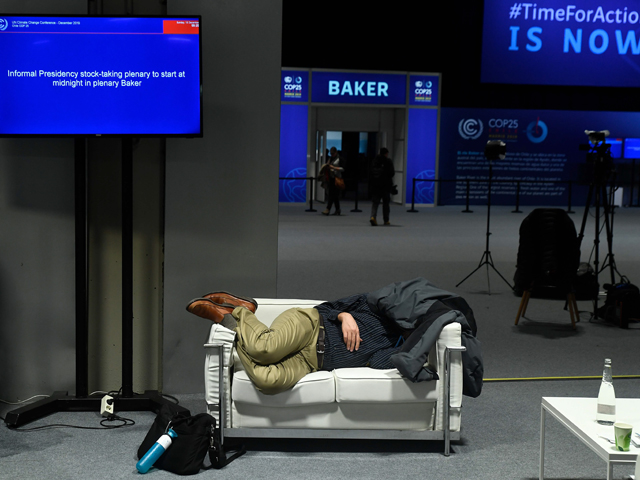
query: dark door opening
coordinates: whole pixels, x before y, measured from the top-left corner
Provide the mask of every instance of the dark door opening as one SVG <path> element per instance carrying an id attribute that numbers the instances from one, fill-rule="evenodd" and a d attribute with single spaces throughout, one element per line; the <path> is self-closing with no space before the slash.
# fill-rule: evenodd
<path id="1" fill-rule="evenodd" d="M 366 200 L 370 199 L 369 188 L 369 175 L 371 162 L 375 158 L 378 142 L 378 132 L 328 132 L 327 136 L 328 140 L 327 148 L 334 146 L 339 150 L 344 170 L 343 176 L 347 187 L 343 193 L 343 198 L 351 200 Z"/>

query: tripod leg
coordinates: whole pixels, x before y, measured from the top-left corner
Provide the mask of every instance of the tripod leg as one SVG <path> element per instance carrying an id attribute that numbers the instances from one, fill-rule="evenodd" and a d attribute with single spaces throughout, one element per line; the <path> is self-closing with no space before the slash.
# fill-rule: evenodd
<path id="1" fill-rule="evenodd" d="M 594 187 L 593 182 L 589 187 L 588 193 L 582 220 L 581 225 L 580 231 L 578 235 L 578 248 L 580 248 L 584 234 L 586 224 L 591 203 Z"/>
<path id="2" fill-rule="evenodd" d="M 485 251 L 482 256 L 479 265 L 469 274 L 462 280 L 455 286 L 457 287 L 460 285 L 470 277 L 483 266 L 488 261 L 484 258 L 486 258 L 487 252 Z"/>
<path id="3" fill-rule="evenodd" d="M 493 261 L 490 252 L 488 252 L 488 256 L 489 260 L 488 263 L 491 267 L 513 291 L 514 288 L 504 277 L 497 269 L 493 263 Z"/>
<path id="4" fill-rule="evenodd" d="M 615 262 L 612 247 L 613 236 L 612 231 L 612 211 L 615 207 L 610 204 L 609 199 L 606 195 L 606 186 L 602 185 L 602 190 L 603 202 L 604 210 L 605 224 L 607 240 L 608 253 L 603 262 L 603 270 L 607 265 L 607 258 L 610 271 L 611 284 L 615 284 L 615 277 L 614 273 L 615 269 Z"/>
<path id="5" fill-rule="evenodd" d="M 573 293 L 568 293 L 567 296 L 567 300 L 571 321 L 572 323 L 572 327 L 575 331 L 576 327 L 576 317 L 578 312 L 577 311 L 577 306 L 575 301 L 575 297 Z"/>

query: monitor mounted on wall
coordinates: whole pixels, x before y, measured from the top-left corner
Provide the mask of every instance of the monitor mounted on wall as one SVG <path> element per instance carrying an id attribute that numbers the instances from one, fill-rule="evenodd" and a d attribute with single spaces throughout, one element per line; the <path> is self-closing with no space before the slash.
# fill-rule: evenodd
<path id="1" fill-rule="evenodd" d="M 93 17 L 89 16 L 0 15 L 0 136 L 167 136 L 202 137 L 202 92 L 201 17 L 195 16 Z"/>
<path id="2" fill-rule="evenodd" d="M 640 138 L 625 138 L 623 158 L 627 159 L 640 159 Z"/>

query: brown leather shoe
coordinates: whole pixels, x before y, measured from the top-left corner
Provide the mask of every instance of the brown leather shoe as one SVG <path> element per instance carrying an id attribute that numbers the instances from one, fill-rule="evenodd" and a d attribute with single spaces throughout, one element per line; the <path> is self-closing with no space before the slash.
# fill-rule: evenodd
<path id="1" fill-rule="evenodd" d="M 207 298 L 195 298 L 186 307 L 187 311 L 201 317 L 212 321 L 216 323 L 220 323 L 226 314 L 231 314 L 236 307 L 238 306 L 225 303 L 219 304 Z"/>
<path id="2" fill-rule="evenodd" d="M 215 303 L 220 304 L 226 304 L 244 307 L 248 309 L 253 313 L 255 313 L 258 306 L 257 302 L 252 298 L 248 297 L 244 297 L 232 294 L 228 292 L 220 291 L 222 292 L 213 292 L 202 296 L 209 299 Z"/>

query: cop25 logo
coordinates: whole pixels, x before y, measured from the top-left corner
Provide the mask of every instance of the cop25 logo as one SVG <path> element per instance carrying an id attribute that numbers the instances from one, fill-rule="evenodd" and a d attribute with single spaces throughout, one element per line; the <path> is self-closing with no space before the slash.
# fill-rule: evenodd
<path id="1" fill-rule="evenodd" d="M 474 140 L 479 138 L 483 131 L 483 122 L 479 119 L 461 119 L 458 125 L 458 130 L 461 137 L 467 140 Z"/>
<path id="2" fill-rule="evenodd" d="M 0 31 L 2 31 L 6 30 L 8 26 L 8 22 L 6 19 L 0 18 Z"/>
<path id="3" fill-rule="evenodd" d="M 433 85 L 432 81 L 424 81 L 426 82 L 420 81 L 416 81 L 415 83 L 415 87 L 418 88 L 431 88 Z"/>
<path id="4" fill-rule="evenodd" d="M 535 120 L 537 121 L 533 121 L 526 127 L 526 134 L 529 140 L 533 143 L 540 143 L 544 141 L 547 137 L 548 133 L 548 128 L 545 122 L 539 119 Z"/>

